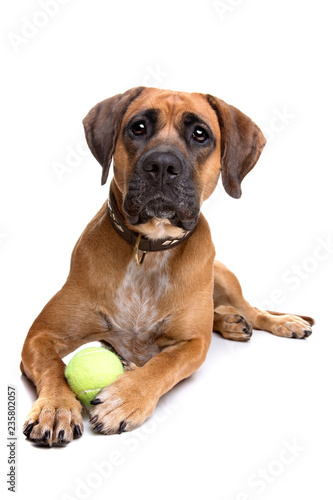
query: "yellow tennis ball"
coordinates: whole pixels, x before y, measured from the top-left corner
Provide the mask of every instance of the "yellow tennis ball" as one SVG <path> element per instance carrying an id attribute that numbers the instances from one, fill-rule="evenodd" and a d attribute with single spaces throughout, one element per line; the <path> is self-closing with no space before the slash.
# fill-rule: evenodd
<path id="1" fill-rule="evenodd" d="M 79 351 L 69 362 L 65 370 L 65 376 L 69 385 L 80 401 L 86 406 L 91 406 L 90 403 L 101 389 L 115 381 L 123 372 L 123 366 L 119 358 L 109 350 L 102 347 L 90 347 Z"/>

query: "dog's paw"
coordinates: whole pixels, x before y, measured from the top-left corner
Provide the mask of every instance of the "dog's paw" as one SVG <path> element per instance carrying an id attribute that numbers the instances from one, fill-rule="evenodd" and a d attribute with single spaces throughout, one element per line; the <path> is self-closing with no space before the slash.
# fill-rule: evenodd
<path id="1" fill-rule="evenodd" d="M 114 434 L 132 430 L 140 426 L 154 410 L 158 400 L 148 395 L 144 392 L 144 381 L 137 375 L 140 369 L 136 369 L 138 370 L 125 372 L 114 382 L 100 391 L 91 403 L 95 406 L 90 415 L 90 422 L 93 426 L 94 430 L 104 434 Z"/>
<path id="2" fill-rule="evenodd" d="M 82 408 L 80 402 L 78 402 L 73 394 L 64 398 L 60 398 L 55 401 L 48 398 L 41 397 L 34 403 L 25 423 L 23 427 L 23 432 L 28 439 L 40 445 L 48 446 L 57 445 L 65 445 L 74 439 L 81 437 L 83 430 L 83 423 L 81 415 Z"/>
<path id="3" fill-rule="evenodd" d="M 312 332 L 311 323 L 298 316 L 292 315 L 287 315 L 275 316 L 274 318 L 274 322 L 270 331 L 275 335 L 283 337 L 302 339 L 306 338 L 310 336 Z"/>
<path id="4" fill-rule="evenodd" d="M 243 316 L 236 313 L 232 313 L 222 314 L 216 313 L 214 320 L 214 331 L 220 332 L 223 337 L 230 340 L 241 341 L 246 341 L 250 339 L 252 335 L 252 328 L 246 321 Z"/>

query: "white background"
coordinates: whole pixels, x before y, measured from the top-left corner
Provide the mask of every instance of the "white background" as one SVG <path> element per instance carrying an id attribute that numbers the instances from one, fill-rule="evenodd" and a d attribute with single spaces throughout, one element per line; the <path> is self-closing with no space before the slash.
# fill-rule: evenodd
<path id="1" fill-rule="evenodd" d="M 89 498 L 202 499 L 227 500 L 332 498 L 333 488 L 331 477 L 332 428 L 331 377 L 332 330 L 331 325 L 333 250 L 327 241 L 332 241 L 332 49 L 330 1 L 295 0 L 226 0 L 217 7 L 213 1 L 110 1 L 64 0 L 53 15 L 43 15 L 42 1 L 22 0 L 2 4 L 2 141 L 0 234 L 2 351 L 1 364 L 1 485 L 6 494 L 7 457 L 6 440 L 6 386 L 13 383 L 17 388 L 18 461 L 16 498 L 57 499 Z M 36 394 L 19 373 L 20 352 L 29 327 L 49 298 L 62 286 L 68 273 L 70 254 L 78 236 L 106 199 L 108 186 L 100 187 L 101 168 L 90 153 L 82 152 L 72 160 L 69 156 L 83 141 L 82 118 L 96 102 L 137 85 L 211 93 L 238 107 L 258 124 L 270 140 L 257 166 L 243 182 L 243 197 L 234 201 L 219 187 L 203 210 L 211 225 L 218 258 L 237 274 L 247 299 L 259 306 L 316 317 L 313 336 L 303 341 L 277 338 L 264 332 L 255 332 L 249 344 L 231 343 L 214 334 L 209 356 L 197 373 L 164 396 L 154 416 L 137 431 L 119 436 L 103 436 L 93 433 L 86 419 L 84 436 L 64 448 L 41 449 L 26 441 L 20 430 Z M 68 167 L 66 173 L 57 177 L 54 166 L 60 163 Z"/>

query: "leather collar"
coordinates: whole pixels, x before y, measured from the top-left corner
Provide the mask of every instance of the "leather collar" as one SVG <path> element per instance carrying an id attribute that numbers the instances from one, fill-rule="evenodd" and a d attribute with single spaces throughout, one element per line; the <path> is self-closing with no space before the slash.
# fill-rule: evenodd
<path id="1" fill-rule="evenodd" d="M 123 218 L 118 209 L 114 194 L 111 191 L 108 199 L 108 207 L 109 217 L 112 224 L 117 233 L 125 239 L 131 246 L 144 252 L 151 252 L 167 250 L 180 244 L 187 239 L 192 234 L 195 229 L 195 227 L 191 230 L 184 233 L 181 237 L 175 238 L 167 238 L 154 240 L 148 238 L 140 233 L 132 231 L 127 227 Z"/>

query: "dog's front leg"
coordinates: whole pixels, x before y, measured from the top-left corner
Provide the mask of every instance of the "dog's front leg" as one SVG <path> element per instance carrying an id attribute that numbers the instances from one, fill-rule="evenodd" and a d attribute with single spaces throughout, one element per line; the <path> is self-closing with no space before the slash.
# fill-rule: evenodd
<path id="1" fill-rule="evenodd" d="M 30 439 L 42 445 L 62 445 L 68 443 L 74 438 L 80 437 L 83 431 L 83 426 L 81 414 L 82 407 L 67 383 L 64 375 L 65 365 L 62 358 L 86 342 L 102 338 L 102 327 L 98 327 L 98 317 L 87 300 L 83 300 L 82 294 L 65 285 L 50 301 L 45 307 L 30 329 L 23 347 L 22 356 L 21 370 L 36 386 L 38 398 L 33 405 L 31 410 L 23 427 L 24 434 Z"/>
<path id="2" fill-rule="evenodd" d="M 81 437 L 83 430 L 83 424 L 81 415 L 82 407 L 67 383 L 64 376 L 65 365 L 58 353 L 59 350 L 57 344 L 47 331 L 36 331 L 32 330 L 23 347 L 21 369 L 36 386 L 38 398 L 34 403 L 23 427 L 23 432 L 28 438 L 37 443 L 46 445 L 61 444 L 66 444 L 76 437 Z"/>
<path id="3" fill-rule="evenodd" d="M 173 324 L 171 329 L 173 333 L 165 335 L 165 343 L 169 344 L 143 366 L 124 373 L 112 384 L 103 389 L 97 396 L 93 402 L 96 406 L 91 413 L 91 423 L 96 431 L 107 434 L 113 434 L 133 430 L 142 424 L 153 412 L 160 397 L 183 379 L 188 377 L 198 369 L 204 361 L 211 341 L 213 317 L 213 306 L 211 302 L 206 308 L 197 307 L 194 312 L 193 308 L 189 313 L 191 317 L 184 323 Z"/>

